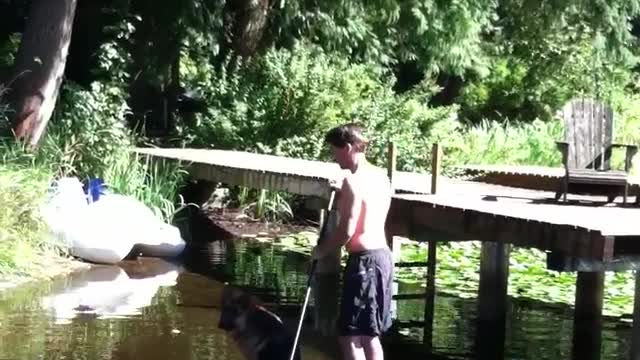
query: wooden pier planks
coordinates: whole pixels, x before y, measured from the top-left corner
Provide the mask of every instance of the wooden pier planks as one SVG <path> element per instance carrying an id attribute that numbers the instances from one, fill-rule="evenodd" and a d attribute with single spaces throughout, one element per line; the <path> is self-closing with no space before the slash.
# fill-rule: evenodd
<path id="1" fill-rule="evenodd" d="M 560 167 L 530 166 L 515 165 L 466 165 L 457 167 L 465 174 L 472 177 L 475 181 L 479 181 L 491 184 L 517 187 L 554 192 L 558 190 L 559 183 L 562 179 L 565 173 L 564 169 Z M 629 191 L 631 196 L 640 194 L 640 177 L 634 176 L 629 176 L 628 180 L 629 184 Z"/>
<path id="2" fill-rule="evenodd" d="M 616 249 L 622 249 L 620 254 L 640 254 L 640 208 L 565 205 L 553 201 L 554 192 L 519 188 L 469 181 L 440 178 L 437 195 L 431 195 L 431 175 L 396 171 L 394 175 L 394 187 L 397 193 L 394 198 L 390 217 L 395 235 L 411 235 L 419 227 L 425 227 L 452 235 L 455 240 L 478 240 L 504 242 L 519 246 L 557 251 L 570 256 L 600 259 L 611 259 Z M 193 177 L 259 188 L 281 190 L 303 195 L 327 197 L 331 189 L 339 187 L 345 173 L 336 164 L 252 153 L 220 150 L 194 149 L 154 149 L 147 148 L 135 150 L 141 154 L 183 161 L 189 164 L 188 169 Z M 618 246 L 617 242 L 626 242 L 625 246 Z M 387 169 L 379 169 L 385 174 Z M 542 175 L 545 171 L 537 169 Z"/>
<path id="3" fill-rule="evenodd" d="M 476 201 L 470 196 L 465 200 L 439 195 L 396 195 L 392 207 L 392 221 L 397 222 L 391 227 L 395 229 L 410 229 L 403 232 L 398 230 L 399 234 L 411 237 L 415 233 L 419 233 L 419 228 L 423 227 L 450 234 L 450 238 L 460 240 L 477 240 L 507 243 L 522 247 L 536 248 L 542 250 L 550 250 L 577 257 L 600 259 L 610 259 L 614 254 L 614 236 L 604 236 L 600 231 L 572 224 L 577 218 L 562 219 L 554 218 L 551 212 L 545 213 L 541 207 L 537 212 L 530 209 L 536 205 L 493 203 Z"/>
<path id="4" fill-rule="evenodd" d="M 192 149 L 139 148 L 135 150 L 140 154 L 181 161 L 187 164 L 186 168 L 193 177 L 201 179 L 245 186 L 255 188 L 264 188 L 274 190 L 280 190 L 302 195 L 328 197 L 332 188 L 340 187 L 343 176 L 342 172 L 336 164 L 322 162 L 260 154 L 222 150 Z"/>

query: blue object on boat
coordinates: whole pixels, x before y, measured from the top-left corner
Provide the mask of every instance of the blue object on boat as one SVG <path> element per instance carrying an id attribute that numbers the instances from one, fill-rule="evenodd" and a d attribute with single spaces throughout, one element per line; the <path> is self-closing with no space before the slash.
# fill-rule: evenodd
<path id="1" fill-rule="evenodd" d="M 98 201 L 101 195 L 105 195 L 106 186 L 103 179 L 99 178 L 94 178 L 89 181 L 86 192 L 88 196 L 88 202 L 94 202 Z"/>

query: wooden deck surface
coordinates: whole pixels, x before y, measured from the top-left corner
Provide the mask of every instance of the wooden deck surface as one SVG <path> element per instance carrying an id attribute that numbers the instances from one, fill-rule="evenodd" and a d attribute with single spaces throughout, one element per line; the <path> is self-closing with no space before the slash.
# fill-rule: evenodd
<path id="1" fill-rule="evenodd" d="M 552 191 L 556 191 L 565 172 L 564 168 L 558 167 L 532 166 L 511 165 L 466 165 L 457 167 L 474 180 L 492 184 L 519 187 L 537 190 Z M 628 179 L 630 195 L 634 196 L 640 193 L 640 177 L 630 175 Z"/>
<path id="2" fill-rule="evenodd" d="M 181 160 L 187 162 L 191 162 L 207 164 L 234 169 L 285 174 L 295 177 L 305 177 L 329 180 L 335 180 L 340 177 L 341 170 L 336 164 L 325 162 L 314 161 L 263 154 L 212 149 L 175 149 L 146 148 L 135 150 L 139 153 L 154 155 Z"/>
<path id="3" fill-rule="evenodd" d="M 291 182 L 298 180 L 310 180 L 334 188 L 339 188 L 346 172 L 335 163 L 316 161 L 262 154 L 212 149 L 175 149 L 153 148 L 137 148 L 136 152 L 162 158 L 183 161 L 188 168 L 204 165 L 223 172 L 233 171 L 253 173 L 263 175 L 283 175 Z M 398 171 L 394 180 L 394 186 L 397 191 L 404 192 L 428 194 L 431 188 L 431 175 Z M 471 186 L 475 187 L 477 184 L 441 177 L 442 186 L 449 190 L 460 190 L 461 185 Z M 302 195 L 317 195 L 314 190 L 306 194 L 303 188 L 301 192 L 293 191 Z M 225 177 L 221 174 L 209 174 L 213 177 Z M 244 179 L 236 179 L 241 183 L 249 178 L 246 175 Z M 380 168 L 380 171 L 386 174 L 386 169 Z M 264 185 L 269 188 L 269 183 Z"/>
<path id="4" fill-rule="evenodd" d="M 640 254 L 640 224 L 640 207 L 622 207 L 617 204 L 604 206 L 593 197 L 574 195 L 569 197 L 571 204 L 559 204 L 553 200 L 553 192 L 442 178 L 438 185 L 438 194 L 430 195 L 430 175 L 404 172 L 397 172 L 394 177 L 395 199 L 396 221 L 423 225 L 461 237 L 493 241 L 503 241 L 523 246 L 560 251 L 566 254 L 600 258 L 609 258 L 615 254 Z M 136 152 L 163 158 L 179 160 L 189 163 L 192 175 L 210 180 L 270 189 L 281 189 L 304 195 L 327 196 L 331 188 L 338 188 L 345 173 L 336 164 L 330 163 L 240 152 L 216 150 L 174 149 L 145 149 Z M 537 170 L 540 177 L 558 175 L 543 168 L 530 167 L 526 171 L 533 174 Z"/>

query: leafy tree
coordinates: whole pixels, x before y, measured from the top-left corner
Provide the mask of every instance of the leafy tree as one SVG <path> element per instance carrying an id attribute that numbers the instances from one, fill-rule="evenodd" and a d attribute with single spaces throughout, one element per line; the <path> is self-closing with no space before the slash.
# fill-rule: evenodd
<path id="1" fill-rule="evenodd" d="M 281 0 L 281 9 L 273 19 L 273 26 L 281 42 L 286 43 L 293 37 L 305 37 L 322 46 L 325 50 L 342 52 L 350 55 L 355 60 L 372 60 L 386 65 L 407 61 L 417 61 L 423 69 L 431 72 L 446 71 L 461 73 L 470 68 L 482 68 L 484 58 L 481 46 L 481 34 L 489 28 L 495 13 L 496 0 L 462 0 L 453 2 L 436 0 L 422 1 L 415 0 L 407 1 L 388 0 L 362 1 L 351 0 L 329 1 Z"/>
<path id="2" fill-rule="evenodd" d="M 612 1 L 604 2 L 588 0 L 573 1 L 563 0 L 548 1 L 528 0 L 501 0 L 497 10 L 498 19 L 494 23 L 493 31 L 485 37 L 483 48 L 490 58 L 490 74 L 469 74 L 468 81 L 458 101 L 462 104 L 463 117 L 477 122 L 485 118 L 503 118 L 530 121 L 536 118 L 550 119 L 556 110 L 577 93 L 607 98 L 627 85 L 631 70 L 637 62 L 637 52 L 634 53 L 635 40 L 630 31 L 630 20 L 638 14 L 638 1 Z"/>

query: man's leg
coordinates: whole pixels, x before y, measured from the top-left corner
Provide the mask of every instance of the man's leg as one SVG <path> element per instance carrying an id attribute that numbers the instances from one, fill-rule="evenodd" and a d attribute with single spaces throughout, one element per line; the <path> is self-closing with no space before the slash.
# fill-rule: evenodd
<path id="1" fill-rule="evenodd" d="M 362 281 L 362 276 L 360 275 L 361 265 L 361 259 L 359 255 L 350 254 L 345 268 L 343 274 L 343 284 L 340 302 L 340 312 L 338 322 L 338 328 L 339 342 L 343 355 L 343 360 L 365 360 L 365 356 L 359 336 L 354 336 L 353 333 L 358 326 L 358 320 L 360 316 L 360 309 Z"/>
<path id="2" fill-rule="evenodd" d="M 339 340 L 343 355 L 343 360 L 366 360 L 365 353 L 363 350 L 362 344 L 359 336 L 340 336 Z"/>
<path id="3" fill-rule="evenodd" d="M 377 251 L 375 257 L 375 276 L 374 278 L 375 284 L 372 288 L 371 297 L 375 304 L 371 319 L 370 328 L 373 330 L 371 336 L 361 336 L 360 341 L 367 360 L 384 360 L 383 350 L 379 336 L 375 336 L 374 334 L 381 334 L 387 331 L 391 324 L 391 319 L 390 312 L 392 296 L 393 266 L 393 262 L 390 251 L 382 251 Z"/>
<path id="4" fill-rule="evenodd" d="M 362 345 L 366 359 L 367 360 L 383 360 L 384 358 L 383 353 L 383 349 L 378 337 L 360 336 L 360 342 Z"/>

